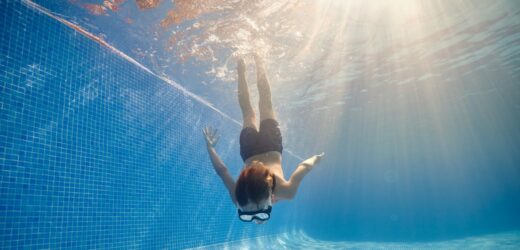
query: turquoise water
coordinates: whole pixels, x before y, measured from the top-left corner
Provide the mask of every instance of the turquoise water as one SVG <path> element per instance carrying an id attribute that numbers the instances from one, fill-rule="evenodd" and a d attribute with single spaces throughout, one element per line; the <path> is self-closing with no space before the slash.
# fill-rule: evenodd
<path id="1" fill-rule="evenodd" d="M 423 249 L 515 249 L 519 247 L 520 211 L 520 7 L 517 1 L 327 1 L 27 1 L 2 1 L 5 14 L 1 22 L 1 115 L 0 154 L 1 178 L 0 215 L 2 249 L 55 249 L 59 248 L 144 249 L 222 248 Z M 276 203 L 271 219 L 265 226 L 241 223 L 221 181 L 210 166 L 201 131 L 204 126 L 214 126 L 222 136 L 217 149 L 235 178 L 243 167 L 237 148 L 242 119 L 236 98 L 236 57 L 244 57 L 248 63 L 248 77 L 253 103 L 258 101 L 251 55 L 254 51 L 264 56 L 271 83 L 274 103 L 284 138 L 284 171 L 287 178 L 302 159 L 324 151 L 327 156 L 304 180 L 294 201 Z"/>

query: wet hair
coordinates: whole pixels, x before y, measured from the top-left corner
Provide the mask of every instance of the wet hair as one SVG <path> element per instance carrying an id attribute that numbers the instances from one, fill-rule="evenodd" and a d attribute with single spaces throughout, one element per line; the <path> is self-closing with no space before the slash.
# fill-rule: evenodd
<path id="1" fill-rule="evenodd" d="M 267 177 L 271 176 L 274 178 L 268 168 L 264 166 L 262 162 L 256 161 L 252 161 L 249 165 L 244 168 L 240 174 L 237 180 L 235 190 L 235 196 L 237 201 L 240 206 L 244 206 L 248 204 L 249 201 L 259 204 L 262 200 L 269 198 L 271 188 L 267 179 Z"/>

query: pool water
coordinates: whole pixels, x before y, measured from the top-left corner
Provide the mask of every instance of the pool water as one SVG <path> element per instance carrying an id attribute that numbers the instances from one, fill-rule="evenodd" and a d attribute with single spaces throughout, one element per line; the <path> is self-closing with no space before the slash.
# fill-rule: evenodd
<path id="1" fill-rule="evenodd" d="M 232 249 L 515 249 L 520 248 L 520 6 L 516 1 L 354 1 L 257 1 L 247 4 L 241 1 L 49 1 L 11 0 L 0 2 L 4 14 L 0 21 L 0 243 L 2 249 L 177 249 L 193 248 Z M 262 225 L 241 222 L 223 184 L 211 166 L 201 129 L 213 125 L 222 137 L 216 149 L 235 178 L 243 167 L 238 144 L 242 118 L 236 98 L 236 57 L 246 58 L 252 100 L 258 102 L 251 52 L 263 55 L 273 90 L 273 101 L 284 138 L 283 169 L 287 179 L 300 161 L 325 151 L 324 160 L 305 178 L 294 200 L 276 203 L 269 223 Z"/>

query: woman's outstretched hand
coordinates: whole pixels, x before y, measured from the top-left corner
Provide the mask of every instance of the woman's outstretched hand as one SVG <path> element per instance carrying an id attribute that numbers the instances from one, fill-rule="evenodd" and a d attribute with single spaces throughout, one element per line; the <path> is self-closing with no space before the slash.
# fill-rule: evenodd
<path id="1" fill-rule="evenodd" d="M 212 128 L 213 127 L 209 126 L 203 129 L 203 131 L 208 148 L 209 147 L 215 147 L 220 137 L 221 136 L 217 136 L 217 130 Z"/>
<path id="2" fill-rule="evenodd" d="M 325 154 L 323 151 L 321 154 L 313 156 L 315 157 L 315 164 L 318 164 L 324 156 Z"/>
<path id="3" fill-rule="evenodd" d="M 324 156 L 326 154 L 322 153 L 318 155 L 315 155 L 306 160 L 299 164 L 304 166 L 309 170 L 311 170 L 315 165 L 319 163 Z"/>

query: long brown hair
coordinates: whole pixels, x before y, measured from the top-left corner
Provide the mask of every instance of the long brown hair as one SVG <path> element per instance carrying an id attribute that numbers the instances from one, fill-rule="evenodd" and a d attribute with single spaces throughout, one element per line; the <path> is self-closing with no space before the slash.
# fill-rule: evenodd
<path id="1" fill-rule="evenodd" d="M 274 178 L 268 168 L 264 166 L 262 162 L 258 161 L 252 161 L 249 165 L 244 168 L 240 174 L 237 180 L 235 190 L 235 195 L 236 199 L 240 206 L 244 206 L 248 204 L 249 200 L 255 203 L 258 203 L 263 200 L 269 198 L 270 192 L 269 194 L 270 187 L 268 182 L 267 177 L 271 176 Z"/>

